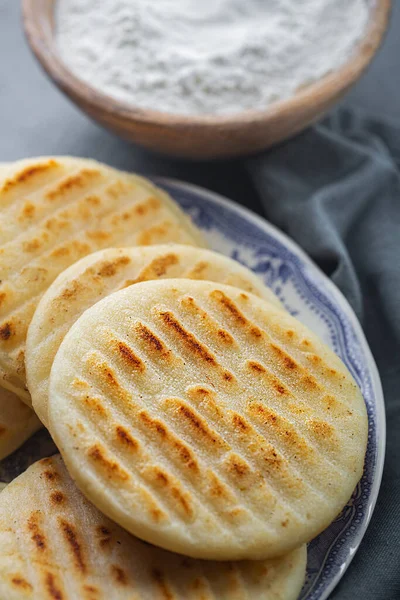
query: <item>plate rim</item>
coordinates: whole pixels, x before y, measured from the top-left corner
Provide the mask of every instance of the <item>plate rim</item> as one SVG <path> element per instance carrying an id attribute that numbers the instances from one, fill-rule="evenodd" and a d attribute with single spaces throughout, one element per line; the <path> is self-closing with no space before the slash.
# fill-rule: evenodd
<path id="1" fill-rule="evenodd" d="M 352 307 L 344 295 L 334 283 L 294 240 L 264 218 L 248 208 L 218 193 L 198 185 L 174 178 L 160 176 L 150 178 L 157 184 L 169 186 L 193 193 L 196 195 L 206 197 L 214 203 L 234 212 L 239 216 L 252 223 L 274 237 L 302 260 L 305 265 L 321 279 L 336 302 L 349 319 L 356 335 L 365 358 L 370 375 L 374 393 L 376 416 L 376 429 L 379 433 L 379 442 L 377 441 L 375 474 L 371 487 L 371 493 L 364 524 L 353 543 L 348 557 L 343 564 L 343 568 L 333 577 L 320 596 L 320 600 L 326 600 L 342 578 L 352 561 L 369 526 L 378 498 L 382 480 L 386 450 L 386 414 L 383 389 L 378 369 L 373 355 L 361 325 Z"/>

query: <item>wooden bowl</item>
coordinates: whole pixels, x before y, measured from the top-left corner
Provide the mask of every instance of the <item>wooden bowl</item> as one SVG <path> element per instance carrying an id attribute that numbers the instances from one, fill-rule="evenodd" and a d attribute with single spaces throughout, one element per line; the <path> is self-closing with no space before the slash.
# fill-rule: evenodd
<path id="1" fill-rule="evenodd" d="M 141 109 L 115 99 L 92 88 L 72 74 L 59 58 L 55 41 L 53 12 L 55 0 L 23 0 L 23 18 L 26 35 L 31 48 L 45 70 L 60 89 L 64 92 L 89 116 L 122 137 L 159 152 L 186 158 L 201 159 L 224 158 L 250 154 L 270 147 L 296 134 L 318 119 L 334 105 L 360 76 L 371 61 L 381 42 L 388 24 L 392 0 L 373 0 L 369 25 L 362 40 L 347 63 L 337 71 L 304 88 L 289 99 L 275 102 L 264 110 L 247 111 L 227 116 L 186 116 Z"/>

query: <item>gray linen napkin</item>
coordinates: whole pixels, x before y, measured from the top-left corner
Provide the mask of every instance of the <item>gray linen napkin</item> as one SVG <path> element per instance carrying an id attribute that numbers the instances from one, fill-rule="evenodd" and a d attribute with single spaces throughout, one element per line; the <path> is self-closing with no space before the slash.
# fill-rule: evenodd
<path id="1" fill-rule="evenodd" d="M 345 294 L 360 319 L 380 371 L 385 397 L 387 416 L 387 450 L 383 481 L 376 509 L 365 537 L 346 575 L 331 597 L 342 600 L 400 600 L 400 125 L 375 120 L 363 114 L 341 109 L 316 126 L 276 149 L 248 161 L 247 168 L 261 199 L 266 217 L 296 240 Z"/>

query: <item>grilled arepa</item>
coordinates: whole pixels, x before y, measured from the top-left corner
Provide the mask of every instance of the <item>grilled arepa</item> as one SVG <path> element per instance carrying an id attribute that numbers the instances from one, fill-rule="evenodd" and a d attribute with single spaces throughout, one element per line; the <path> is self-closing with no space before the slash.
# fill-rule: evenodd
<path id="1" fill-rule="evenodd" d="M 60 157 L 31 159 L 15 163 L 0 174 L 0 384 L 14 392 L 30 405 L 30 398 L 26 385 L 24 358 L 27 329 L 40 297 L 60 272 L 80 258 L 102 248 L 119 245 L 148 245 L 156 243 L 172 242 L 202 245 L 200 234 L 174 202 L 163 192 L 145 180 L 136 176 L 120 172 L 90 160 Z"/>
<path id="2" fill-rule="evenodd" d="M 34 412 L 14 394 L 7 390 L 0 388 L 0 461 L 13 452 L 20 446 L 36 431 L 41 427 L 41 423 Z"/>
<path id="3" fill-rule="evenodd" d="M 60 343 L 71 326 L 84 311 L 102 298 L 118 290 L 138 282 L 163 278 L 185 278 L 206 280 L 233 285 L 246 291 L 251 292 L 281 307 L 276 296 L 249 270 L 237 262 L 222 255 L 208 250 L 180 245 L 161 245 L 156 246 L 101 250 L 80 260 L 58 276 L 41 299 L 29 327 L 26 348 L 26 367 L 28 386 L 32 399 L 33 406 L 43 423 L 47 426 L 48 381 L 52 364 Z"/>
<path id="4" fill-rule="evenodd" d="M 262 299 L 234 287 L 182 278 L 139 283 L 110 295 L 86 311 L 71 328 L 61 344 L 52 366 L 49 395 L 49 427 L 71 474 L 84 494 L 103 512 L 138 537 L 172 551 L 203 559 L 262 559 L 283 554 L 313 538 L 333 520 L 347 502 L 362 473 L 367 439 L 367 415 L 361 392 L 340 359 L 310 331 L 290 315 Z"/>
<path id="5" fill-rule="evenodd" d="M 219 563 L 194 560 L 168 552 L 142 542 L 109 520 L 82 496 L 69 476 L 59 456 L 37 462 L 9 485 L 0 495 L 0 597 L 9 600 L 104 600 L 108 598 L 115 600 L 240 600 L 296 600 L 305 577 L 306 552 L 305 546 L 281 558 L 260 562 Z"/>

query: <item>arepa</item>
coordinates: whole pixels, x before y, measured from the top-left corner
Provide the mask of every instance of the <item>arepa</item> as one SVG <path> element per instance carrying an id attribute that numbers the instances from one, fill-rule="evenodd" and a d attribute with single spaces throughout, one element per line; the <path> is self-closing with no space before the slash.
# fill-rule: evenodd
<path id="1" fill-rule="evenodd" d="M 34 412 L 15 395 L 7 390 L 0 388 L 0 461 L 13 452 L 19 447 L 35 432 L 39 429 L 42 425 Z"/>
<path id="2" fill-rule="evenodd" d="M 61 271 L 82 257 L 102 248 L 118 245 L 147 245 L 172 241 L 196 245 L 202 244 L 200 234 L 174 202 L 163 192 L 144 179 L 112 169 L 94 161 L 74 158 L 60 157 L 29 159 L 12 164 L 0 177 L 0 384 L 14 392 L 30 405 L 30 399 L 26 384 L 24 358 L 27 328 L 41 295 Z"/>
<path id="3" fill-rule="evenodd" d="M 232 600 L 236 598 L 251 600 L 296 600 L 305 578 L 306 550 L 304 546 L 282 558 L 259 562 L 221 563 L 198 561 L 164 551 L 142 542 L 129 534 L 103 515 L 81 495 L 68 474 L 59 456 L 37 462 L 9 485 L 0 495 L 0 598 L 10 600 L 97 600 L 109 598 L 116 600 Z"/>
<path id="4" fill-rule="evenodd" d="M 114 293 L 87 310 L 70 329 L 59 348 L 52 367 L 49 394 L 49 427 L 71 474 L 85 495 L 103 512 L 139 538 L 173 551 L 199 558 L 223 560 L 260 559 L 281 555 L 313 538 L 333 520 L 347 502 L 362 473 L 367 439 L 367 412 L 361 393 L 342 361 L 300 322 L 267 301 L 230 286 L 181 278 L 140 283 Z"/>
<path id="5" fill-rule="evenodd" d="M 245 291 L 251 292 L 281 307 L 277 298 L 262 282 L 259 278 L 241 264 L 218 253 L 203 249 L 179 245 L 161 245 L 157 246 L 126 248 L 101 250 L 78 261 L 59 275 L 40 300 L 29 327 L 26 346 L 26 369 L 28 386 L 34 409 L 44 424 L 47 425 L 48 381 L 52 364 L 60 343 L 71 326 L 84 311 L 102 298 L 118 290 L 138 282 L 163 278 L 185 278 L 206 280 L 233 285 Z"/>

